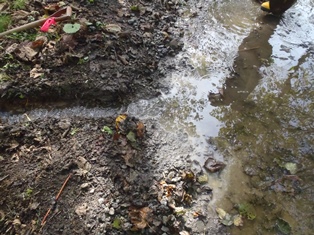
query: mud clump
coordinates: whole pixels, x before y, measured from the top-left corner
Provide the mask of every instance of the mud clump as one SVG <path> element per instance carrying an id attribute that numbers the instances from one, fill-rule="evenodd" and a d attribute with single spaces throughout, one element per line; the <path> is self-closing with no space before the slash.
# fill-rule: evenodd
<path id="1" fill-rule="evenodd" d="M 174 55 L 182 48 L 181 38 L 183 31 L 176 26 L 177 10 L 181 6 L 173 3 L 165 5 L 160 2 L 130 2 L 121 4 L 116 1 L 85 3 L 65 3 L 72 7 L 74 18 L 67 22 L 60 22 L 47 33 L 40 32 L 37 28 L 9 35 L 2 39 L 0 51 L 1 77 L 6 77 L 0 81 L 1 108 L 7 108 L 12 104 L 19 105 L 32 104 L 32 102 L 67 101 L 78 104 L 101 105 L 129 102 L 140 97 L 152 97 L 158 95 L 158 90 L 161 86 L 159 79 L 163 74 L 158 69 L 159 61 L 164 57 Z M 27 20 L 37 18 L 60 7 L 56 4 L 42 5 L 37 1 L 30 1 L 23 11 L 16 12 L 7 7 L 4 13 L 12 15 L 12 28 L 25 24 Z M 71 34 L 64 32 L 63 26 L 68 23 L 75 23 L 81 26 L 78 32 Z"/>

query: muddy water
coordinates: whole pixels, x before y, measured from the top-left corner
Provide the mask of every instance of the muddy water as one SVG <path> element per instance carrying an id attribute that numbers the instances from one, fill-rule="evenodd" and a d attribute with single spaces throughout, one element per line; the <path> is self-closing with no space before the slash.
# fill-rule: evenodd
<path id="1" fill-rule="evenodd" d="M 13 121 L 29 118 L 60 117 L 82 115 L 88 117 L 102 117 L 126 111 L 143 119 L 154 119 L 160 124 L 161 130 L 171 133 L 184 133 L 186 138 L 176 144 L 193 146 L 190 154 L 193 159 L 203 164 L 208 155 L 213 154 L 215 158 L 227 162 L 227 167 L 219 174 L 209 174 L 209 186 L 214 189 L 214 197 L 208 209 L 220 207 L 232 214 L 237 214 L 234 204 L 251 203 L 255 210 L 256 218 L 251 221 L 246 219 L 241 229 L 231 225 L 230 230 L 231 234 L 278 234 L 288 232 L 282 228 L 288 224 L 293 234 L 311 234 L 313 227 L 313 187 L 312 183 L 313 175 L 313 121 L 314 33 L 314 2 L 310 0 L 301 0 L 281 18 L 267 16 L 259 10 L 259 4 L 249 0 L 241 1 L 198 1 L 187 8 L 178 24 L 186 29 L 184 50 L 176 58 L 169 61 L 176 69 L 164 79 L 172 88 L 154 100 L 141 100 L 126 107 L 112 109 L 89 109 L 82 107 L 76 107 L 64 109 L 39 109 L 31 111 L 24 115 L 0 114 L 8 120 Z M 216 143 L 212 146 L 208 144 L 209 137 Z M 292 174 L 296 177 L 285 177 Z"/>
<path id="2" fill-rule="evenodd" d="M 172 84 L 172 90 L 155 100 L 138 102 L 129 106 L 129 112 L 158 119 L 165 131 L 174 132 L 180 129 L 188 134 L 188 143 L 193 145 L 194 150 L 191 154 L 192 158 L 202 164 L 209 154 L 213 153 L 215 157 L 228 163 L 227 168 L 219 175 L 211 174 L 209 184 L 214 190 L 214 197 L 208 209 L 220 207 L 232 214 L 238 214 L 235 204 L 251 204 L 255 220 L 244 219 L 244 226 L 240 228 L 230 226 L 230 234 L 311 234 L 313 229 L 312 213 L 313 205 L 313 125 L 311 121 L 313 117 L 314 33 L 314 2 L 309 0 L 301 0 L 281 18 L 267 15 L 259 10 L 259 4 L 248 0 L 238 1 L 199 2 L 190 8 L 180 22 L 186 29 L 184 52 L 177 57 L 176 66 L 177 71 L 169 75 L 166 80 Z M 208 146 L 206 140 L 212 137 L 218 148 Z M 191 63 L 194 69 L 188 69 L 184 66 Z M 198 16 L 191 17 L 196 11 Z"/>
<path id="3" fill-rule="evenodd" d="M 281 18 L 267 16 L 259 10 L 259 5 L 249 1 L 236 2 L 232 1 L 220 1 L 212 3 L 201 3 L 190 10 L 198 12 L 198 16 L 193 19 L 183 19 L 181 23 L 187 25 L 186 46 L 183 58 L 187 56 L 196 69 L 194 71 L 175 74 L 170 77 L 174 84 L 173 92 L 166 99 L 165 105 L 169 106 L 164 114 L 165 124 L 173 128 L 186 128 L 191 134 L 191 141 L 202 142 L 207 136 L 213 136 L 218 143 L 220 151 L 210 149 L 206 151 L 214 151 L 215 156 L 228 162 L 228 167 L 218 176 L 210 176 L 210 184 L 214 189 L 213 207 L 220 207 L 232 214 L 238 213 L 233 205 L 250 203 L 254 209 L 254 220 L 245 219 L 242 229 L 230 226 L 231 234 L 311 234 L 313 230 L 312 210 L 313 206 L 313 125 L 311 121 L 313 117 L 314 25 L 314 1 L 300 1 Z M 209 101 L 210 105 L 206 104 L 206 94 L 209 90 L 212 94 Z M 202 155 L 195 154 L 195 159 L 202 161 Z M 177 116 L 174 120 L 165 119 L 168 116 Z"/>

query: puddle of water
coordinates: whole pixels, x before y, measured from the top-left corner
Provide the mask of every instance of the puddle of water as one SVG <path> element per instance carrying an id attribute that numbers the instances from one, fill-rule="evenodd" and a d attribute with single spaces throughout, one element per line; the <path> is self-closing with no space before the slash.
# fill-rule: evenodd
<path id="1" fill-rule="evenodd" d="M 210 175 L 210 185 L 214 190 L 214 197 L 211 204 L 235 212 L 233 206 L 237 203 L 249 202 L 254 204 L 257 216 L 254 221 L 246 221 L 243 228 L 232 227 L 231 234 L 278 234 L 278 219 L 288 222 L 294 234 L 298 228 L 301 234 L 308 234 L 311 227 L 309 216 L 312 212 L 306 209 L 313 202 L 312 191 L 302 190 L 297 178 L 286 180 L 285 175 L 293 174 L 284 168 L 285 163 L 297 163 L 299 171 L 295 174 L 307 185 L 311 184 L 306 172 L 314 166 L 311 159 L 313 139 L 311 117 L 313 98 L 311 91 L 305 94 L 304 90 L 312 91 L 313 76 L 314 6 L 313 1 L 307 0 L 300 1 L 285 13 L 284 17 L 270 20 L 264 17 L 258 4 L 247 0 L 238 2 L 231 1 L 197 2 L 189 11 L 199 12 L 196 18 L 183 18 L 180 24 L 186 26 L 185 51 L 176 58 L 179 62 L 187 58 L 196 70 L 190 71 L 179 66 L 177 72 L 168 77 L 174 88 L 168 93 L 151 102 L 142 101 L 129 106 L 129 112 L 138 113 L 144 116 L 157 118 L 165 130 L 172 132 L 179 129 L 189 134 L 189 143 L 195 145 L 193 157 L 202 163 L 206 152 L 213 151 L 218 159 L 228 160 L 228 167 L 219 175 Z M 212 107 L 207 96 L 209 91 L 217 92 L 232 72 L 234 64 L 242 66 L 235 71 L 241 74 L 229 83 L 229 89 L 224 92 L 230 92 L 230 101 Z M 206 140 L 209 136 L 241 143 L 239 152 L 230 150 L 227 154 L 220 154 L 207 146 Z M 253 28 L 260 29 L 256 47 L 259 51 L 254 54 L 249 51 L 255 47 L 250 41 L 254 35 Z M 240 59 L 247 58 L 246 65 L 239 60 L 235 60 L 238 53 L 239 46 L 242 51 L 239 55 Z M 223 145 L 227 149 L 232 147 L 228 141 Z M 264 24 L 257 25 L 258 17 Z M 243 44 L 247 38 L 250 39 L 247 44 Z M 235 106 L 236 101 L 241 100 L 240 104 Z M 296 127 L 292 132 L 291 126 Z"/>

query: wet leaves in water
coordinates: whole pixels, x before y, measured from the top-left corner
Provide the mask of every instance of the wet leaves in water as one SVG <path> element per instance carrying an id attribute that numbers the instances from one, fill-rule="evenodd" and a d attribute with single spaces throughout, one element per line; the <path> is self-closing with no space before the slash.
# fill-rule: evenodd
<path id="1" fill-rule="evenodd" d="M 214 158 L 210 157 L 205 161 L 204 166 L 204 168 L 211 173 L 217 172 L 222 170 L 226 165 L 225 163 L 218 161 L 217 162 Z"/>
<path id="2" fill-rule="evenodd" d="M 216 211 L 220 219 L 220 221 L 223 225 L 230 226 L 234 224 L 236 226 L 243 226 L 243 220 L 241 215 L 239 214 L 233 216 L 231 215 L 221 208 L 216 208 Z"/>
<path id="3" fill-rule="evenodd" d="M 184 179 L 186 181 L 194 181 L 195 179 L 195 174 L 191 171 L 184 171 L 181 176 L 183 180 Z"/>
<path id="4" fill-rule="evenodd" d="M 240 214 L 241 215 L 245 217 L 250 220 L 254 220 L 256 217 L 256 213 L 255 209 L 252 204 L 246 203 L 240 203 L 242 204 L 238 204 L 238 210 Z"/>
<path id="5" fill-rule="evenodd" d="M 221 208 L 216 208 L 216 211 L 220 219 L 226 218 L 224 217 L 228 214 Z"/>
<path id="6" fill-rule="evenodd" d="M 291 233 L 291 228 L 289 224 L 289 223 L 282 219 L 278 219 L 277 222 L 277 226 L 280 231 L 281 233 L 282 231 L 282 233 L 287 235 Z"/>
<path id="7" fill-rule="evenodd" d="M 152 211 L 149 207 L 138 208 L 132 207 L 131 207 L 129 211 L 129 216 L 131 221 L 133 225 L 132 231 L 136 231 L 141 230 L 148 226 L 148 222 L 150 221 L 150 215 Z"/>
<path id="8" fill-rule="evenodd" d="M 243 226 L 243 221 L 242 216 L 238 214 L 239 215 L 235 215 L 233 218 L 233 224 L 236 226 Z"/>
<path id="9" fill-rule="evenodd" d="M 297 165 L 298 164 L 289 162 L 284 165 L 284 166 L 290 173 L 294 175 L 295 173 L 296 175 L 297 169 Z"/>

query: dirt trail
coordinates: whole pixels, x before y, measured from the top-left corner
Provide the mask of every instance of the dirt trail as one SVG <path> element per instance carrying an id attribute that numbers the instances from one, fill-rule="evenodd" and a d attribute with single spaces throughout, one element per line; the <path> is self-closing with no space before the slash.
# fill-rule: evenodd
<path id="1" fill-rule="evenodd" d="M 175 135 L 155 132 L 156 124 L 152 120 L 142 123 L 139 117 L 122 117 L 118 114 L 105 118 L 96 119 L 79 117 L 61 118 L 45 117 L 33 120 L 25 114 L 25 120 L 14 123 L 0 122 L 0 160 L 1 164 L 0 179 L 0 234 L 163 234 L 199 234 L 205 230 L 217 232 L 221 229 L 216 221 L 206 221 L 207 212 L 201 208 L 193 208 L 192 200 L 202 200 L 204 204 L 197 204 L 205 207 L 211 195 L 211 189 L 202 185 L 197 179 L 203 172 L 190 172 L 189 149 L 181 149 L 180 156 L 167 156 L 167 146 L 162 157 L 155 150 L 168 144 L 172 148 L 180 148 Z M 175 26 L 177 11 L 181 6 L 174 2 L 142 1 L 119 2 L 115 1 L 63 1 L 73 8 L 74 16 L 71 22 L 58 23 L 48 34 L 40 33 L 35 29 L 1 38 L 0 58 L 1 73 L 0 86 L 0 110 L 22 113 L 36 107 L 60 105 L 111 106 L 126 104 L 139 98 L 148 98 L 156 96 L 163 87 L 159 79 L 164 75 L 159 68 L 159 62 L 165 57 L 175 55 L 182 47 L 180 40 L 183 31 Z M 57 2 L 53 1 L 43 5 L 37 1 L 30 1 L 21 11 L 13 10 L 12 5 L 1 3 L 3 14 L 12 15 L 11 28 L 45 14 L 44 7 L 49 5 L 51 10 L 56 7 Z M 81 28 L 76 34 L 65 34 L 61 28 L 67 23 L 79 23 Z M 56 202 L 56 196 L 68 175 L 72 175 Z M 43 226 L 42 221 L 49 208 L 53 208 Z"/>

